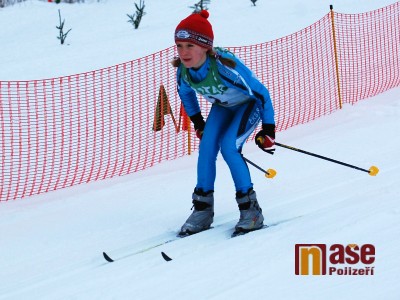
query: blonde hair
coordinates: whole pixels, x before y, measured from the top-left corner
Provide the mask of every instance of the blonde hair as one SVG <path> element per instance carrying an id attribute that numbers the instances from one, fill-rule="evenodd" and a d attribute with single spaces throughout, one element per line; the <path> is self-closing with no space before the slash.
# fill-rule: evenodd
<path id="1" fill-rule="evenodd" d="M 219 60 L 222 64 L 231 68 L 235 68 L 236 66 L 236 62 L 233 60 L 229 58 L 225 58 L 220 56 L 214 49 L 211 49 L 207 51 L 207 55 L 208 55 L 211 57 L 213 57 Z M 171 62 L 172 66 L 175 67 L 179 67 L 181 63 L 181 61 L 179 57 L 174 57 L 174 58 Z"/>

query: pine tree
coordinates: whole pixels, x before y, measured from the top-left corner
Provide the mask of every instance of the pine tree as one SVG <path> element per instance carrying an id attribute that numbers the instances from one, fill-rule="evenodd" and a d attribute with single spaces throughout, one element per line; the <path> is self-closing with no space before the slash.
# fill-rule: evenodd
<path id="1" fill-rule="evenodd" d="M 60 9 L 58 9 L 59 17 L 59 19 L 60 25 L 55 27 L 58 29 L 59 29 L 59 36 L 57 37 L 60 41 L 63 45 L 68 34 L 71 30 L 70 28 L 65 34 L 63 31 L 65 20 L 61 21 L 61 16 Z"/>
<path id="2" fill-rule="evenodd" d="M 144 12 L 145 4 L 144 6 L 144 1 L 140 0 L 140 2 L 139 7 L 135 2 L 136 11 L 137 12 L 131 15 L 127 14 L 128 18 L 129 18 L 128 22 L 132 24 L 136 30 L 138 28 L 142 18 L 146 13 Z"/>
<path id="3" fill-rule="evenodd" d="M 196 3 L 192 6 L 188 7 L 193 9 L 193 13 L 197 13 L 201 11 L 202 10 L 208 10 L 207 4 L 208 5 L 210 4 L 210 0 L 200 0 L 200 1 Z"/>

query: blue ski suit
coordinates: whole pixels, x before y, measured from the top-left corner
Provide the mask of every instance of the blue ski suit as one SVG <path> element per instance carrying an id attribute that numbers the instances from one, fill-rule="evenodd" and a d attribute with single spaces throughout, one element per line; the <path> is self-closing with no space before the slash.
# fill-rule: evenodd
<path id="1" fill-rule="evenodd" d="M 255 76 L 251 70 L 247 68 L 241 60 L 226 50 L 217 48 L 215 57 L 208 55 L 206 61 L 199 69 L 185 68 L 182 63 L 178 68 L 177 73 L 178 92 L 187 114 L 191 117 L 201 112 L 196 93 L 201 94 L 207 101 L 211 102 L 212 106 L 206 121 L 204 131 L 200 143 L 197 170 L 197 183 L 196 188 L 205 191 L 213 191 L 216 174 L 216 161 L 219 150 L 230 169 L 235 186 L 236 192 L 247 193 L 249 189 L 253 187 L 248 167 L 241 154 L 242 148 L 245 141 L 258 125 L 261 119 L 263 124 L 275 124 L 273 107 L 268 90 Z M 225 57 L 233 60 L 236 64 L 235 68 L 228 67 L 220 61 L 219 57 Z"/>

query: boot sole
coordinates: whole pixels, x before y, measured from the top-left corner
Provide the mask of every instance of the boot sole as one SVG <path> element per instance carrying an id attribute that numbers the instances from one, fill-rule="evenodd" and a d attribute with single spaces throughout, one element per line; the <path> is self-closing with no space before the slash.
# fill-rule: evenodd
<path id="1" fill-rule="evenodd" d="M 250 229 L 236 228 L 234 232 L 232 233 L 231 237 L 234 237 L 247 234 L 247 233 L 263 229 L 268 227 L 268 225 L 264 225 L 264 223 L 261 227 L 257 228 Z"/>
<path id="2" fill-rule="evenodd" d="M 213 228 L 212 226 L 211 226 L 207 228 L 202 230 L 201 231 L 193 232 L 189 230 L 187 230 L 183 232 L 182 231 L 178 233 L 177 237 L 183 238 L 186 237 L 196 234 L 206 231 Z"/>

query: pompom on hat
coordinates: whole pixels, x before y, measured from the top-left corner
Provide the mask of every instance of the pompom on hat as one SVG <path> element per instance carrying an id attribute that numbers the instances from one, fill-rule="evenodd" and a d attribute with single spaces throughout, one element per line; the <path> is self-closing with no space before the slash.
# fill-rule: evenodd
<path id="1" fill-rule="evenodd" d="M 208 49 L 212 49 L 214 36 L 213 33 L 212 26 L 207 19 L 209 15 L 208 11 L 203 10 L 199 13 L 194 13 L 189 16 L 181 21 L 176 28 L 175 33 L 175 42 L 189 42 L 200 46 Z"/>

